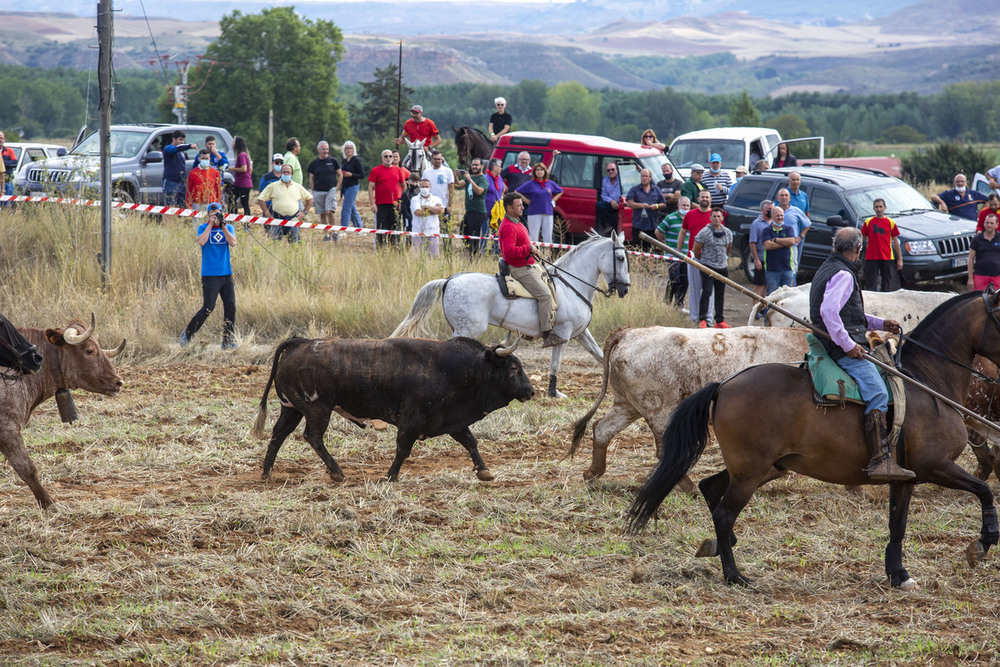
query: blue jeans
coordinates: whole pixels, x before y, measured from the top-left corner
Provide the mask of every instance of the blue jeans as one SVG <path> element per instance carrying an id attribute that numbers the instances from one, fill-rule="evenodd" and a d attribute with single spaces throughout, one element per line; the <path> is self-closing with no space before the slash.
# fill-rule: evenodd
<path id="1" fill-rule="evenodd" d="M 14 195 L 13 181 L 7 181 L 3 183 L 3 195 Z M 14 202 L 7 201 L 3 202 L 0 202 L 0 207 L 8 207 L 13 205 Z M 4 178 L 5 174 L 4 176 L 0 176 L 0 178 Z"/>
<path id="2" fill-rule="evenodd" d="M 775 291 L 780 286 L 786 286 L 795 287 L 795 271 L 791 270 L 783 270 L 779 271 L 765 271 L 767 290 L 768 295 Z"/>
<path id="3" fill-rule="evenodd" d="M 164 179 L 163 182 L 164 204 L 168 206 L 184 208 L 185 206 L 186 184 L 182 182 Z"/>
<path id="4" fill-rule="evenodd" d="M 354 185 L 343 188 L 343 203 L 341 211 L 340 226 L 348 227 L 353 220 L 354 226 L 359 228 L 363 226 L 361 217 L 355 203 L 359 191 L 360 185 Z"/>
<path id="5" fill-rule="evenodd" d="M 866 401 L 865 413 L 867 414 L 875 410 L 886 411 L 888 406 L 888 393 L 884 382 L 880 376 L 876 366 L 871 362 L 865 359 L 860 360 L 845 356 L 835 361 L 849 376 L 857 382 L 862 399 Z"/>

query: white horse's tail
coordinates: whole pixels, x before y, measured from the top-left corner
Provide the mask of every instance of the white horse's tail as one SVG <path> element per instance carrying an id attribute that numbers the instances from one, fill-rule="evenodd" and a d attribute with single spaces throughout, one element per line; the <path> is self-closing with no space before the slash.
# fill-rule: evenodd
<path id="1" fill-rule="evenodd" d="M 448 279 L 437 279 L 426 283 L 417 295 L 408 314 L 389 337 L 392 338 L 431 338 L 432 334 L 427 326 L 427 320 L 431 310 L 441 297 Z"/>

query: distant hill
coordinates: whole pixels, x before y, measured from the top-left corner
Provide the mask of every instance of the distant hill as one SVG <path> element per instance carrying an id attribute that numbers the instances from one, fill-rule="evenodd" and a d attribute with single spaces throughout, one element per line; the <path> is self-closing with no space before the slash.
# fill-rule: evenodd
<path id="1" fill-rule="evenodd" d="M 837 16 L 806 3 L 777 0 L 738 12 L 749 4 L 726 0 L 711 3 L 717 14 L 705 16 L 705 2 L 686 0 L 664 4 L 633 1 L 590 0 L 565 3 L 529 4 L 399 3 L 309 3 L 297 8 L 308 16 L 320 13 L 342 26 L 377 18 L 383 34 L 345 33 L 345 55 L 338 72 L 345 84 L 369 80 L 375 67 L 397 62 L 399 35 L 385 35 L 398 29 L 404 36 L 404 79 L 412 86 L 466 82 L 511 84 L 524 79 L 539 79 L 549 84 L 573 79 L 590 88 L 612 87 L 641 90 L 671 85 L 678 89 L 712 93 L 746 89 L 756 96 L 802 90 L 862 92 L 911 90 L 929 94 L 954 81 L 997 78 L 1000 53 L 995 44 L 1000 21 L 1000 0 L 885 0 L 876 7 L 854 0 L 837 3 Z M 64 13 L 0 12 L 0 63 L 44 67 L 93 68 L 95 60 L 94 18 Z M 115 60 L 116 68 L 146 68 L 161 55 L 193 58 L 218 36 L 218 22 L 155 18 L 116 15 Z M 486 7 L 511 9 L 502 24 L 508 29 L 523 28 L 524 33 L 469 33 L 481 24 Z M 176 1 L 170 5 L 187 16 L 200 16 L 210 5 L 230 12 L 234 3 Z M 710 60 L 675 60 L 726 52 L 736 57 L 720 65 Z M 447 34 L 412 34 L 424 25 L 440 31 L 443 16 L 451 31 Z M 421 11 L 434 19 L 426 24 L 409 20 Z M 165 2 L 145 0 L 150 15 Z M 966 17 L 967 21 L 947 21 L 948 16 Z M 544 34 L 527 34 L 545 28 Z"/>

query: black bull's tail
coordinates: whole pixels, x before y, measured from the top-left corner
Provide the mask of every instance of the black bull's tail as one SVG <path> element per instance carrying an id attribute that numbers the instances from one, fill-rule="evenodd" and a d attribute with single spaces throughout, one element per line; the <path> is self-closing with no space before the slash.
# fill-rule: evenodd
<path id="1" fill-rule="evenodd" d="M 276 349 L 273 360 L 271 372 L 265 387 L 250 434 L 253 438 L 266 438 L 265 427 L 267 411 L 267 398 L 274 380 L 280 359 L 283 353 L 289 348 L 308 341 L 307 339 L 299 338 L 289 338 L 282 342 Z"/>
<path id="2" fill-rule="evenodd" d="M 627 515 L 626 531 L 634 533 L 642 530 L 665 498 L 702 455 L 708 440 L 708 427 L 711 414 L 711 407 L 721 383 L 715 382 L 707 385 L 684 401 L 674 410 L 664 434 L 660 461 L 638 493 Z"/>

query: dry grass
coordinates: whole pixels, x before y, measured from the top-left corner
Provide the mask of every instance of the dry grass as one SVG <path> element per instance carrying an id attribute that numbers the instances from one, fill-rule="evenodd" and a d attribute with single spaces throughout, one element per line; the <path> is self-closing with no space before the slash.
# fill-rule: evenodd
<path id="1" fill-rule="evenodd" d="M 234 356 L 210 349 L 177 351 L 173 335 L 197 306 L 197 259 L 186 230 L 148 220 L 123 222 L 117 238 L 116 288 L 101 296 L 91 269 L 92 247 L 56 233 L 75 228 L 75 221 L 29 217 L 1 215 L 3 296 L 17 321 L 60 321 L 93 307 L 111 339 L 125 333 L 141 342 L 120 367 L 127 389 L 114 400 L 78 393 L 79 423 L 61 427 L 54 404 L 40 406 L 24 438 L 59 511 L 42 514 L 7 465 L 0 470 L 0 663 L 15 665 L 453 665 L 749 664 L 753 665 L 996 664 L 998 561 L 993 553 L 975 570 L 966 565 L 961 551 L 978 530 L 978 506 L 968 495 L 921 486 L 914 495 L 904 562 L 924 588 L 910 595 L 888 589 L 881 566 L 887 518 L 885 490 L 875 489 L 875 501 L 859 501 L 837 488 L 794 476 L 773 482 L 755 497 L 737 525 L 737 558 L 755 586 L 736 590 L 725 585 L 716 559 L 695 560 L 692 553 L 712 529 L 703 502 L 675 492 L 664 503 L 659 522 L 640 537 L 621 534 L 624 513 L 653 459 L 649 432 L 634 425 L 613 444 L 608 475 L 592 486 L 581 481 L 587 456 L 560 464 L 572 422 L 586 410 L 598 390 L 600 369 L 577 348 L 570 348 L 562 373 L 565 402 L 541 398 L 496 412 L 473 427 L 496 482 L 477 482 L 464 449 L 445 438 L 418 443 L 397 484 L 380 483 L 394 452 L 394 430 L 362 431 L 335 417 L 325 440 L 348 477 L 344 485 L 331 485 L 318 458 L 297 434 L 279 454 L 271 483 L 259 481 L 264 444 L 246 437 L 268 370 L 256 364 L 288 330 L 381 335 L 397 323 L 422 281 L 465 267 L 459 255 L 436 264 L 366 251 L 369 240 L 267 247 L 256 261 L 244 234 L 237 259 L 242 347 Z M 636 288 L 626 300 L 601 300 L 594 311 L 598 340 L 618 324 L 667 320 L 651 268 L 635 267 Z M 530 344 L 519 355 L 542 396 L 547 354 Z M 693 472 L 700 478 L 722 464 L 712 446 Z M 367 304 L 380 298 L 390 316 Z"/>

